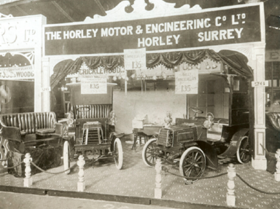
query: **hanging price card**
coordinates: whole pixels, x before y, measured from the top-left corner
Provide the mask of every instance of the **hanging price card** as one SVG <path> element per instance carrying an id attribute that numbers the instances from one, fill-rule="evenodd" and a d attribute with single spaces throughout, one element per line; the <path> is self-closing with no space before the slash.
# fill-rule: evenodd
<path id="1" fill-rule="evenodd" d="M 126 70 L 141 70 L 146 69 L 146 49 L 144 48 L 140 48 L 142 49 L 125 49 L 124 52 L 124 65 Z"/>
<path id="2" fill-rule="evenodd" d="M 197 94 L 198 92 L 198 70 L 186 70 L 184 71 L 180 71 L 175 73 L 175 94 Z"/>
<path id="3" fill-rule="evenodd" d="M 252 87 L 262 86 L 267 87 L 265 86 L 269 86 L 269 85 L 268 81 L 252 81 Z"/>
<path id="4" fill-rule="evenodd" d="M 81 94 L 107 94 L 107 80 L 106 76 L 102 75 L 94 75 L 89 76 L 85 76 L 81 78 Z"/>

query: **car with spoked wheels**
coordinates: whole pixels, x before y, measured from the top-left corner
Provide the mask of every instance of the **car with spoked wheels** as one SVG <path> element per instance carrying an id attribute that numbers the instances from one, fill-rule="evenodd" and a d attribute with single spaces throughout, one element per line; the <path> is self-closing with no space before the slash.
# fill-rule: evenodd
<path id="1" fill-rule="evenodd" d="M 113 90 L 113 86 L 108 83 L 108 93 L 99 95 L 77 94 L 80 90 L 81 86 L 76 84 L 72 85 L 69 85 L 72 103 L 67 114 L 67 118 L 60 120 L 59 122 L 64 124 L 64 128 L 65 132 L 63 137 L 65 141 L 64 144 L 63 155 L 64 169 L 69 171 L 70 165 L 70 159 L 72 158 L 77 159 L 81 154 L 87 160 L 97 161 L 107 159 L 113 159 L 117 169 L 122 169 L 123 163 L 123 152 L 122 143 L 120 139 L 123 135 L 116 133 L 115 128 L 116 117 L 112 107 L 113 107 L 111 98 Z M 100 101 L 105 101 L 105 103 L 101 103 Z"/>
<path id="2" fill-rule="evenodd" d="M 246 163 L 250 161 L 251 155 L 249 137 L 249 120 L 248 91 L 247 80 L 239 76 L 235 75 L 229 80 L 227 76 L 215 75 L 202 75 L 199 79 L 198 94 L 192 95 L 187 95 L 187 108 L 188 110 L 186 118 L 176 118 L 175 124 L 168 127 L 164 127 L 160 128 L 156 137 L 149 140 L 145 145 L 142 152 L 142 159 L 147 166 L 154 166 L 157 158 L 161 158 L 164 164 L 175 165 L 179 170 L 182 176 L 195 178 L 202 176 L 206 168 L 215 169 L 219 168 L 219 162 L 228 160 L 229 161 L 233 160 L 240 163 Z"/>

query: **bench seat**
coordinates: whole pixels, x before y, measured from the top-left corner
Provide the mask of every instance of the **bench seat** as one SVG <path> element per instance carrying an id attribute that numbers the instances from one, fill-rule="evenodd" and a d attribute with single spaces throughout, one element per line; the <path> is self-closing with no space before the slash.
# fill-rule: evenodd
<path id="1" fill-rule="evenodd" d="M 63 126 L 61 123 L 57 123 L 55 112 L 29 112 L 27 113 L 20 113 L 0 114 L 0 119 L 1 133 L 0 144 L 4 144 L 0 148 L 1 160 L 7 160 L 8 164 L 8 167 L 12 167 L 17 161 L 21 161 L 26 153 L 30 153 L 34 163 L 37 162 L 39 167 L 49 168 L 51 167 L 60 165 L 60 160 L 62 153 L 62 146 Z M 24 165 L 13 168 L 12 171 L 18 176 L 22 176 L 23 174 Z M 38 156 L 44 156 L 48 159 L 37 159 Z M 50 153 L 55 153 L 53 157 Z"/>

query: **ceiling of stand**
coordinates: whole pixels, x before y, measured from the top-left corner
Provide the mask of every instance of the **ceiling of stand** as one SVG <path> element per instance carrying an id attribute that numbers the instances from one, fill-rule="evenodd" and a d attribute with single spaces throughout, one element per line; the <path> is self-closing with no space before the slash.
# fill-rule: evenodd
<path id="1" fill-rule="evenodd" d="M 132 6 L 135 0 L 0 0 L 0 13 L 7 15 L 11 14 L 15 17 L 20 16 L 30 15 L 41 14 L 47 17 L 48 24 L 84 21 L 87 16 L 92 17 L 96 14 L 103 16 L 105 16 L 107 11 L 112 9 L 118 5 L 122 1 L 129 1 Z M 162 0 L 168 3 L 175 3 L 175 7 L 180 7 L 186 4 L 190 4 L 191 7 L 197 4 L 203 9 L 233 5 L 243 3 L 237 3 L 243 0 Z M 275 10 L 275 6 L 269 9 L 270 11 Z M 146 4 L 151 2 L 149 0 L 145 0 Z M 273 2 L 273 0 L 269 0 L 266 2 Z M 9 3 L 3 3 L 5 2 L 11 2 Z M 152 8 L 152 4 L 151 6 L 148 8 Z M 274 0 L 275 2 L 279 0 Z M 126 9 L 129 11 L 129 8 Z"/>
<path id="2" fill-rule="evenodd" d="M 132 6 L 135 0 L 0 0 L 0 13 L 7 15 L 11 14 L 15 17 L 21 16 L 41 14 L 47 17 L 47 23 L 50 24 L 75 22 L 84 21 L 86 17 L 92 17 L 97 14 L 98 15 L 105 16 L 107 11 L 112 9 L 118 5 L 122 1 L 129 1 Z M 267 39 L 267 48 L 279 48 L 280 44 L 280 5 L 279 0 L 260 0 L 264 2 L 265 8 L 266 33 L 270 36 Z M 249 1 L 254 1 L 252 0 L 162 0 L 168 3 L 175 3 L 175 7 L 180 7 L 186 4 L 190 4 L 191 7 L 197 4 L 203 9 L 227 6 L 239 4 L 243 4 Z M 154 7 L 150 4 L 149 0 L 144 1 L 149 4 L 148 10 Z M 130 12 L 132 7 L 127 7 L 125 12 Z M 253 0 L 256 2 L 259 0 Z"/>

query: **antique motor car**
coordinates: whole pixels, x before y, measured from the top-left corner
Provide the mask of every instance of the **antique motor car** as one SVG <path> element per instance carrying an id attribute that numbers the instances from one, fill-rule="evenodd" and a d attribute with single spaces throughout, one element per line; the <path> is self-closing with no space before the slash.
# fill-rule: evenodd
<path id="1" fill-rule="evenodd" d="M 206 168 L 218 169 L 218 161 L 222 159 L 237 159 L 238 162 L 245 163 L 250 160 L 249 143 L 249 117 L 247 80 L 240 76 L 232 74 L 208 74 L 199 76 L 198 94 L 187 95 L 187 116 L 184 118 L 176 118 L 175 124 L 168 127 L 164 127 L 159 130 L 157 137 L 150 139 L 145 145 L 142 152 L 142 159 L 147 166 L 154 166 L 157 158 L 161 158 L 165 164 L 166 163 L 178 166 L 181 175 L 187 177 L 198 177 L 202 176 Z"/>
<path id="2" fill-rule="evenodd" d="M 56 114 L 53 112 L 26 112 L 22 113 L 10 113 L 0 114 L 0 150 L 2 163 L 7 163 L 9 173 L 13 173 L 15 176 L 22 177 L 24 176 L 24 172 L 25 166 L 22 162 L 25 154 L 29 153 L 34 161 L 31 161 L 37 165 L 31 165 L 31 171 L 33 175 L 41 170 L 36 168 L 36 166 L 44 170 L 55 167 L 60 166 L 62 162 L 61 159 L 62 155 L 63 143 L 62 137 L 63 133 L 62 124 L 58 123 L 56 119 Z"/>
<path id="3" fill-rule="evenodd" d="M 70 168 L 70 158 L 72 157 L 76 158 L 80 155 L 84 155 L 85 159 L 98 161 L 96 160 L 113 158 L 117 169 L 121 169 L 123 164 L 123 153 L 122 144 L 120 138 L 123 135 L 115 133 L 115 115 L 112 109 L 112 101 L 113 85 L 107 85 L 107 94 L 81 94 L 81 84 L 74 84 L 69 84 L 70 104 L 67 104 L 67 109 L 68 115 L 67 119 L 60 120 L 60 122 L 64 123 L 65 131 L 64 138 L 67 139 L 64 144 L 63 159 L 65 169 Z"/>

